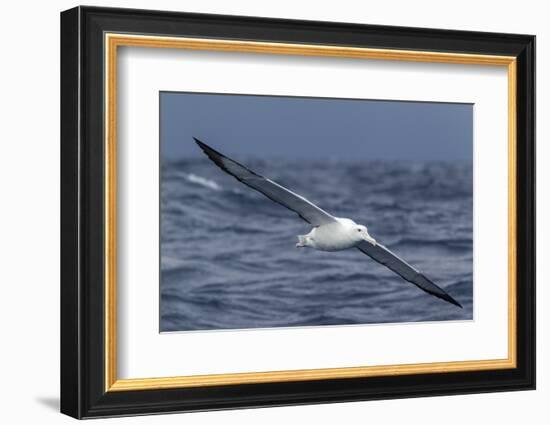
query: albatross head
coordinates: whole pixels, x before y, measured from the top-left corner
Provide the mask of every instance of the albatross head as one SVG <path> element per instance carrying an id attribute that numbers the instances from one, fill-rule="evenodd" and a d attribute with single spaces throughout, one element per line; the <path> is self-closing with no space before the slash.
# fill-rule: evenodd
<path id="1" fill-rule="evenodd" d="M 367 227 L 363 225 L 355 225 L 354 232 L 355 230 L 355 237 L 358 243 L 364 240 L 374 245 L 376 245 L 376 240 L 369 235 Z"/>

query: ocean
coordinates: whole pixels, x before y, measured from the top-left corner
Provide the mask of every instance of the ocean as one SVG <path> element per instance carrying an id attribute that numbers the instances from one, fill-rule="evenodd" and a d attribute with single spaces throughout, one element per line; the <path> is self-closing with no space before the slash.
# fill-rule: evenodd
<path id="1" fill-rule="evenodd" d="M 302 195 L 334 216 L 350 218 L 366 226 L 373 237 L 427 276 L 463 305 L 462 309 L 429 295 L 355 249 L 338 252 L 321 252 L 306 248 L 295 248 L 298 234 L 308 233 L 311 227 L 295 214 L 240 183 L 205 158 L 174 161 L 164 160 L 161 167 L 161 237 L 160 332 L 177 331 L 413 322 L 430 321 L 469 320 L 473 318 L 472 219 L 472 164 L 468 162 L 338 161 L 238 158 L 239 162 Z"/>

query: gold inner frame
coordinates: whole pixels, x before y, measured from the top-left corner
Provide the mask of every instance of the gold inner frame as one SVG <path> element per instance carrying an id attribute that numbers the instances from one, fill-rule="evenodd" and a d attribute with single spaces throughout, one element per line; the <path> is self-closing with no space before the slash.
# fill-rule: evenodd
<path id="1" fill-rule="evenodd" d="M 278 382 L 413 374 L 420 373 L 439 373 L 516 368 L 516 253 L 517 249 L 516 218 L 516 90 L 516 57 L 504 56 L 385 49 L 244 41 L 105 33 L 105 141 L 105 283 L 105 391 L 121 391 Z M 117 67 L 117 48 L 120 46 L 240 52 L 385 60 L 502 66 L 507 67 L 508 77 L 508 357 L 504 359 L 463 361 L 333 368 L 274 371 L 147 378 L 118 379 L 116 368 L 117 357 L 116 290 L 117 265 L 116 244 L 117 183 L 116 179 Z"/>

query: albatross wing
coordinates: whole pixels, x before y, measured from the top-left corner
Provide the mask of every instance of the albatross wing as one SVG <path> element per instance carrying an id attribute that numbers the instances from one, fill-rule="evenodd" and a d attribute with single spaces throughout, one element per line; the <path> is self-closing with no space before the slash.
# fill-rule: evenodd
<path id="1" fill-rule="evenodd" d="M 412 283 L 424 291 L 459 307 L 463 306 L 454 299 L 442 289 L 428 279 L 428 278 L 397 256 L 384 246 L 379 244 L 374 245 L 369 242 L 363 241 L 356 247 L 361 251 L 399 275 L 407 281 Z"/>
<path id="2" fill-rule="evenodd" d="M 262 176 L 220 153 L 194 137 L 195 141 L 208 157 L 220 168 L 244 184 L 256 190 L 275 202 L 276 202 L 296 213 L 304 220 L 314 226 L 318 226 L 336 221 L 335 218 L 303 197 L 289 190 L 273 181 Z"/>

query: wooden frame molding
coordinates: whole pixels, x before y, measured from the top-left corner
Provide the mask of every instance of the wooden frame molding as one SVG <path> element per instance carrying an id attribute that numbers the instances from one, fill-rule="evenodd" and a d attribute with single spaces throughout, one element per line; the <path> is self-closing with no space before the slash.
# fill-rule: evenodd
<path id="1" fill-rule="evenodd" d="M 517 321 L 517 250 L 517 177 L 516 172 L 517 130 L 516 126 L 517 88 L 516 57 L 510 56 L 389 49 L 378 49 L 321 45 L 279 43 L 198 38 L 170 37 L 106 33 L 104 37 L 105 65 L 105 126 L 104 130 L 105 172 L 105 233 L 105 273 L 104 277 L 105 307 L 104 329 L 105 337 L 105 391 L 109 392 L 262 383 L 367 377 L 491 370 L 516 368 L 517 363 Z M 116 209 L 117 117 L 117 50 L 122 46 L 240 52 L 254 53 L 352 58 L 360 60 L 387 60 L 497 66 L 508 68 L 508 221 L 508 357 L 504 359 L 373 366 L 241 373 L 132 379 L 118 379 L 116 369 L 117 357 L 116 288 Z"/>

